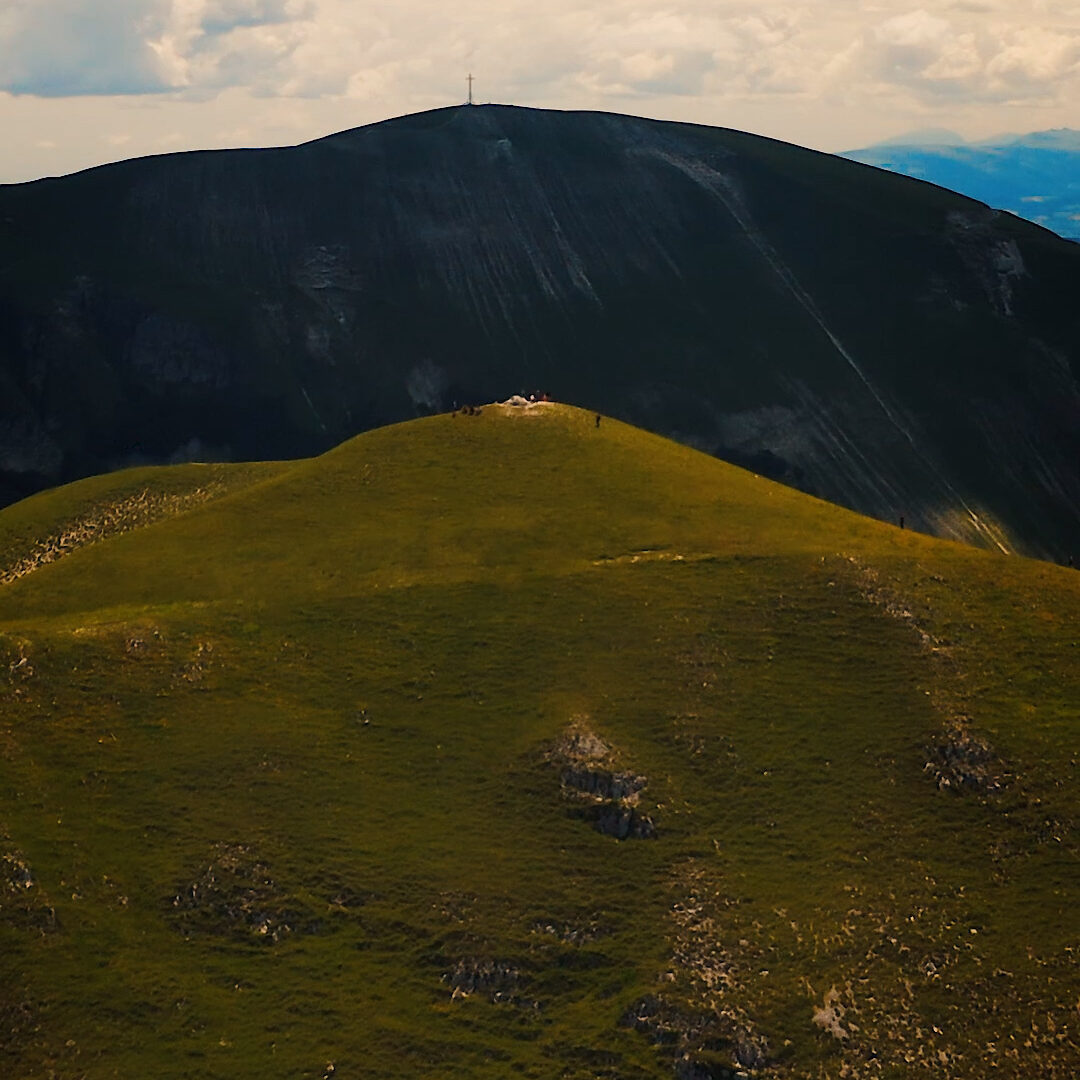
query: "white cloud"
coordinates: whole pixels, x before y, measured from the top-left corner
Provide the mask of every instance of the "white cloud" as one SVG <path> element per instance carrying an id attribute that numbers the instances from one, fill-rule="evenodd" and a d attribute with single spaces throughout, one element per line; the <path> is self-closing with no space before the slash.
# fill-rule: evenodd
<path id="1" fill-rule="evenodd" d="M 311 97 L 371 95 L 418 102 L 443 87 L 451 70 L 471 64 L 482 67 L 483 84 L 511 92 L 522 86 L 557 94 L 572 89 L 602 98 L 718 94 L 724 97 L 845 93 L 909 95 L 913 102 L 949 98 L 995 101 L 1045 100 L 1076 80 L 1080 58 L 1080 8 L 1066 0 L 1033 0 L 1024 14 L 994 0 L 929 0 L 914 9 L 892 0 L 857 7 L 848 0 L 761 0 L 672 0 L 656 8 L 641 0 L 599 0 L 584 8 L 568 0 L 552 0 L 543 10 L 530 0 L 463 0 L 455 7 L 426 0 L 399 0 L 395 5 L 339 0 L 10 0 L 0 19 L 0 89 L 45 96 L 176 92 L 205 97 L 228 87 L 245 87 L 262 96 Z"/>
<path id="2" fill-rule="evenodd" d="M 848 78 L 861 78 L 924 102 L 947 98 L 1002 104 L 1011 102 L 1068 100 L 1077 87 L 1080 70 L 1080 14 L 1074 9 L 1073 24 L 1033 25 L 1024 20 L 1005 21 L 997 11 L 989 21 L 971 10 L 971 5 L 953 5 L 953 14 L 947 18 L 921 8 L 886 17 L 863 34 L 858 48 L 849 57 Z"/>
<path id="3" fill-rule="evenodd" d="M 316 9 L 313 0 L 206 0 L 200 5 L 194 0 L 188 0 L 187 6 L 197 9 L 202 6 L 200 22 L 203 30 L 208 34 L 220 34 L 241 26 L 258 26 L 292 21 L 313 14 Z"/>
<path id="4" fill-rule="evenodd" d="M 102 93 L 135 94 L 166 90 L 147 40 L 163 19 L 165 3 L 142 0 L 98 0 L 94 4 L 81 0 L 11 0 L 0 26 L 0 87 L 15 93 L 60 96 Z"/>
<path id="5" fill-rule="evenodd" d="M 485 0 L 435 6 L 430 0 L 401 0 L 393 6 L 342 0 L 11 0 L 0 21 L 0 89 L 44 95 L 177 92 L 202 96 L 241 86 L 263 96 L 310 97 L 369 95 L 419 101 L 441 88 L 450 69 L 476 63 L 489 86 L 557 93 L 571 89 L 601 98 L 719 94 L 723 97 L 847 93 L 909 95 L 914 102 L 953 97 L 992 101 L 1045 98 L 1076 78 L 1080 56 L 1080 13 L 1075 5 L 1056 0 L 1031 0 L 1039 19 L 1009 15 L 1010 6 L 977 0 L 930 0 L 915 9 L 887 0 L 862 7 L 826 0 L 744 2 L 740 0 L 673 0 L 657 8 L 639 0 L 601 0 L 586 7 L 559 0 L 540 10 L 531 0 L 504 0 L 495 13 Z"/>
<path id="6" fill-rule="evenodd" d="M 987 63 L 987 76 L 992 86 L 1016 93 L 1032 92 L 1042 94 L 1052 90 L 1061 80 L 1076 76 L 1080 70 L 1080 30 L 1074 29 L 1064 30 L 1034 26 L 1024 26 L 1011 29 L 1007 36 L 1003 36 L 1000 49 Z"/>
<path id="7" fill-rule="evenodd" d="M 477 99 L 572 108 L 598 108 L 745 127 L 839 149 L 913 127 L 942 126 L 982 134 L 1076 123 L 1073 101 L 1080 100 L 1080 0 L 982 0 L 597 0 L 547 0 L 461 0 L 453 5 L 424 0 L 6 0 L 0 0 L 0 114 L 5 117 L 45 115 L 35 102 L 101 99 L 100 116 L 116 111 L 120 98 L 159 110 L 152 142 L 125 119 L 102 120 L 96 143 L 115 130 L 135 132 L 124 152 L 157 149 L 160 131 L 183 133 L 175 145 L 210 145 L 232 136 L 247 143 L 271 142 L 463 100 L 467 71 L 477 74 Z M 27 118 L 25 148 L 47 133 Z M 4 90 L 18 95 L 18 105 L 4 103 Z"/>
<path id="8" fill-rule="evenodd" d="M 41 95 L 217 91 L 226 86 L 247 86 L 262 94 L 332 95 L 379 87 L 383 93 L 406 94 L 431 82 L 423 73 L 482 59 L 491 85 L 589 85 L 611 94 L 690 94 L 700 92 L 710 76 L 720 73 L 763 86 L 770 82 L 770 53 L 776 51 L 785 86 L 793 80 L 791 41 L 801 10 L 781 4 L 707 3 L 702 0 L 678 0 L 658 10 L 630 0 L 608 0 L 586 8 L 559 2 L 542 9 L 524 0 L 507 0 L 493 13 L 490 3 L 468 0 L 453 8 L 423 0 L 406 0 L 392 7 L 358 4 L 353 0 L 14 0 L 14 13 L 0 22 L 0 89 Z"/>
<path id="9" fill-rule="evenodd" d="M 313 0 L 11 0 L 0 21 L 0 90 L 44 96 L 142 94 L 191 89 L 204 92 L 228 85 L 247 85 L 268 65 L 272 71 L 301 41 L 303 32 L 294 28 L 316 12 Z"/>

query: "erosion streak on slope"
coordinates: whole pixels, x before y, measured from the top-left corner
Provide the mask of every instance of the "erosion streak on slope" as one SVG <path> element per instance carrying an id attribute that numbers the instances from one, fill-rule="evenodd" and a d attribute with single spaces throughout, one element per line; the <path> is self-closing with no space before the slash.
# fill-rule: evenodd
<path id="1" fill-rule="evenodd" d="M 913 631 L 928 660 L 928 677 L 925 689 L 933 708 L 942 721 L 939 746 L 928 748 L 924 770 L 933 777 L 938 787 L 962 787 L 976 791 L 984 798 L 997 792 L 1011 779 L 1007 767 L 985 739 L 973 729 L 973 702 L 970 692 L 965 689 L 965 672 L 961 662 L 959 646 L 938 636 L 911 610 L 917 605 L 898 591 L 897 582 L 886 579 L 878 569 L 853 555 L 840 555 L 840 571 L 850 576 L 860 596 L 868 603 Z"/>
<path id="2" fill-rule="evenodd" d="M 920 461 L 932 472 L 948 493 L 960 503 L 978 532 L 986 537 L 1005 555 L 1011 551 L 994 533 L 986 528 L 979 517 L 932 461 L 924 454 L 910 430 L 896 414 L 859 364 L 828 325 L 812 297 L 802 285 L 795 274 L 756 225 L 740 194 L 731 179 L 701 161 L 687 159 L 669 151 L 653 150 L 657 157 L 674 167 L 720 200 L 754 246 L 798 303 L 825 335 L 871 395 L 889 421 L 909 444 Z"/>
<path id="3" fill-rule="evenodd" d="M 103 505 L 63 527 L 54 534 L 38 541 L 30 551 L 10 565 L 0 569 L 0 586 L 7 585 L 86 546 L 154 523 L 166 517 L 178 515 L 213 498 L 222 491 L 219 485 L 208 485 L 183 494 L 168 495 L 147 490 L 115 502 Z"/>
<path id="4" fill-rule="evenodd" d="M 571 233 L 587 228 L 587 216 L 574 203 L 572 189 L 552 190 L 550 179 L 540 175 L 528 155 L 516 155 L 509 139 L 499 139 L 495 155 L 487 162 L 490 173 L 487 183 L 470 187 L 449 171 L 438 175 L 439 191 L 453 204 L 453 213 L 445 220 L 432 218 L 417 250 L 418 265 L 447 293 L 454 296 L 476 317 L 488 341 L 498 341 L 501 327 L 510 332 L 521 347 L 527 347 L 527 336 L 518 322 L 532 319 L 524 298 L 540 294 L 567 315 L 567 304 L 578 295 L 599 309 L 603 304 L 588 274 L 586 260 L 575 247 L 567 228 L 567 214 L 573 219 Z M 416 242 L 410 216 L 411 203 L 395 203 L 401 244 L 408 247 Z M 414 203 L 424 204 L 428 179 L 412 192 Z"/>
<path id="5" fill-rule="evenodd" d="M 669 152 L 657 151 L 657 155 L 719 198 L 751 242 L 802 307 L 826 336 L 873 397 L 890 421 L 914 447 L 914 439 L 907 427 L 901 422 L 854 358 L 828 325 L 813 299 L 765 236 L 761 233 L 733 182 L 726 176 L 702 162 L 685 159 Z"/>
<path id="6" fill-rule="evenodd" d="M 541 211 L 539 218 L 550 222 L 551 234 L 560 260 L 559 264 L 574 289 L 598 307 L 603 307 L 600 298 L 587 272 L 585 260 L 572 244 L 559 218 L 556 207 L 536 170 L 530 163 L 524 165 L 516 158 L 514 163 L 518 171 L 523 173 L 524 186 L 531 192 Z M 587 217 L 576 204 L 571 189 L 561 193 L 567 209 L 575 212 L 578 218 L 578 231 L 588 226 Z M 565 300 L 553 290 L 551 297 L 563 305 Z M 525 230 L 517 223 L 513 224 L 523 239 L 526 235 Z"/>
<path id="7" fill-rule="evenodd" d="M 312 413 L 322 430 L 326 431 L 327 428 L 316 408 L 306 388 L 301 385 L 300 387 L 301 393 Z"/>

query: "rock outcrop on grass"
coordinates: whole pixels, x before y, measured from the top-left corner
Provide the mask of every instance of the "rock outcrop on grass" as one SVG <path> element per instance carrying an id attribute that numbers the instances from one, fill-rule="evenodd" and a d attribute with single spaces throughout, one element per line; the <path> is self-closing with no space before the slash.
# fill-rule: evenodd
<path id="1" fill-rule="evenodd" d="M 521 973 L 512 963 L 495 959 L 470 957 L 459 960 L 452 971 L 443 976 L 450 988 L 452 998 L 456 999 L 476 994 L 487 998 L 492 1003 L 518 1003 L 518 992 L 524 982 Z"/>
<path id="2" fill-rule="evenodd" d="M 769 1049 L 766 1040 L 736 1023 L 729 1015 L 715 1010 L 685 1008 L 660 995 L 649 995 L 634 1002 L 622 1015 L 619 1025 L 632 1028 L 650 1039 L 671 1062 L 677 1080 L 724 1080 L 745 1074 L 744 1070 L 761 1070 L 769 1065 Z"/>
<path id="3" fill-rule="evenodd" d="M 269 868 L 248 845 L 220 844 L 206 867 L 181 887 L 171 899 L 173 922 L 184 935 L 207 934 L 253 943 L 260 942 L 275 943 L 291 935 L 317 933 L 324 927 L 319 915 L 292 895 L 275 880 Z"/>
<path id="4" fill-rule="evenodd" d="M 558 768 L 562 794 L 576 813 L 592 823 L 596 830 L 619 840 L 632 839 L 650 839 L 656 837 L 657 831 L 653 817 L 639 808 L 641 795 L 648 783 L 647 777 L 618 767 L 618 756 L 614 749 L 587 726 L 583 720 L 576 719 L 547 754 L 548 761 Z"/>
<path id="5" fill-rule="evenodd" d="M 35 931 L 43 935 L 55 933 L 59 928 L 55 911 L 41 887 L 24 855 L 0 832 L 0 921 L 26 930 Z"/>
<path id="6" fill-rule="evenodd" d="M 955 722 L 948 727 L 939 743 L 931 748 L 925 768 L 935 781 L 939 789 L 975 790 L 986 795 L 1002 790 L 1007 778 L 1002 764 L 988 742 L 961 722 Z"/>
<path id="7" fill-rule="evenodd" d="M 31 642 L 20 636 L 0 634 L 0 678 L 17 697 L 21 694 L 23 685 L 33 678 L 35 671 L 31 650 Z"/>

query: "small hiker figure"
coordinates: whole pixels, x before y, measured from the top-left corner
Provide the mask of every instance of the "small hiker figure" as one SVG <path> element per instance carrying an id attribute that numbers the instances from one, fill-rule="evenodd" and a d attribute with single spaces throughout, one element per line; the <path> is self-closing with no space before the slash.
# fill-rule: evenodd
<path id="1" fill-rule="evenodd" d="M 905 527 L 905 520 L 904 515 L 900 515 L 899 520 L 899 527 L 902 531 Z"/>
<path id="2" fill-rule="evenodd" d="M 595 424 L 596 428 L 599 428 L 601 423 L 601 415 L 596 413 L 595 420 Z"/>

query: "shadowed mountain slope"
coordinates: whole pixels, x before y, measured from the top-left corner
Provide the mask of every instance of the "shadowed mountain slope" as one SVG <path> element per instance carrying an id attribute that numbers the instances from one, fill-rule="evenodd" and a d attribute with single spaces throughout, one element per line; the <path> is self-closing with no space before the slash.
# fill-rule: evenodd
<path id="1" fill-rule="evenodd" d="M 1023 1079 L 1074 1080 L 1079 1062 L 1075 907 L 1080 896 L 1076 762 L 1080 573 L 899 531 L 615 421 L 558 404 L 431 417 L 367 433 L 312 461 L 131 470 L 44 493 L 0 511 L 0 1076 L 263 1080 L 469 1078 L 853 1080 L 948 1075 L 952 1080 Z"/>
<path id="2" fill-rule="evenodd" d="M 126 162 L 67 177 L 0 189 L 0 479 L 6 498 L 127 461 L 283 457 L 322 450 L 359 430 L 453 405 L 535 390 L 622 417 L 863 512 L 939 534 L 1059 558 L 1080 548 L 1079 250 L 1045 231 L 938 188 L 748 134 L 611 115 L 486 106 L 453 108 L 405 117 L 289 149 L 186 154 Z"/>

